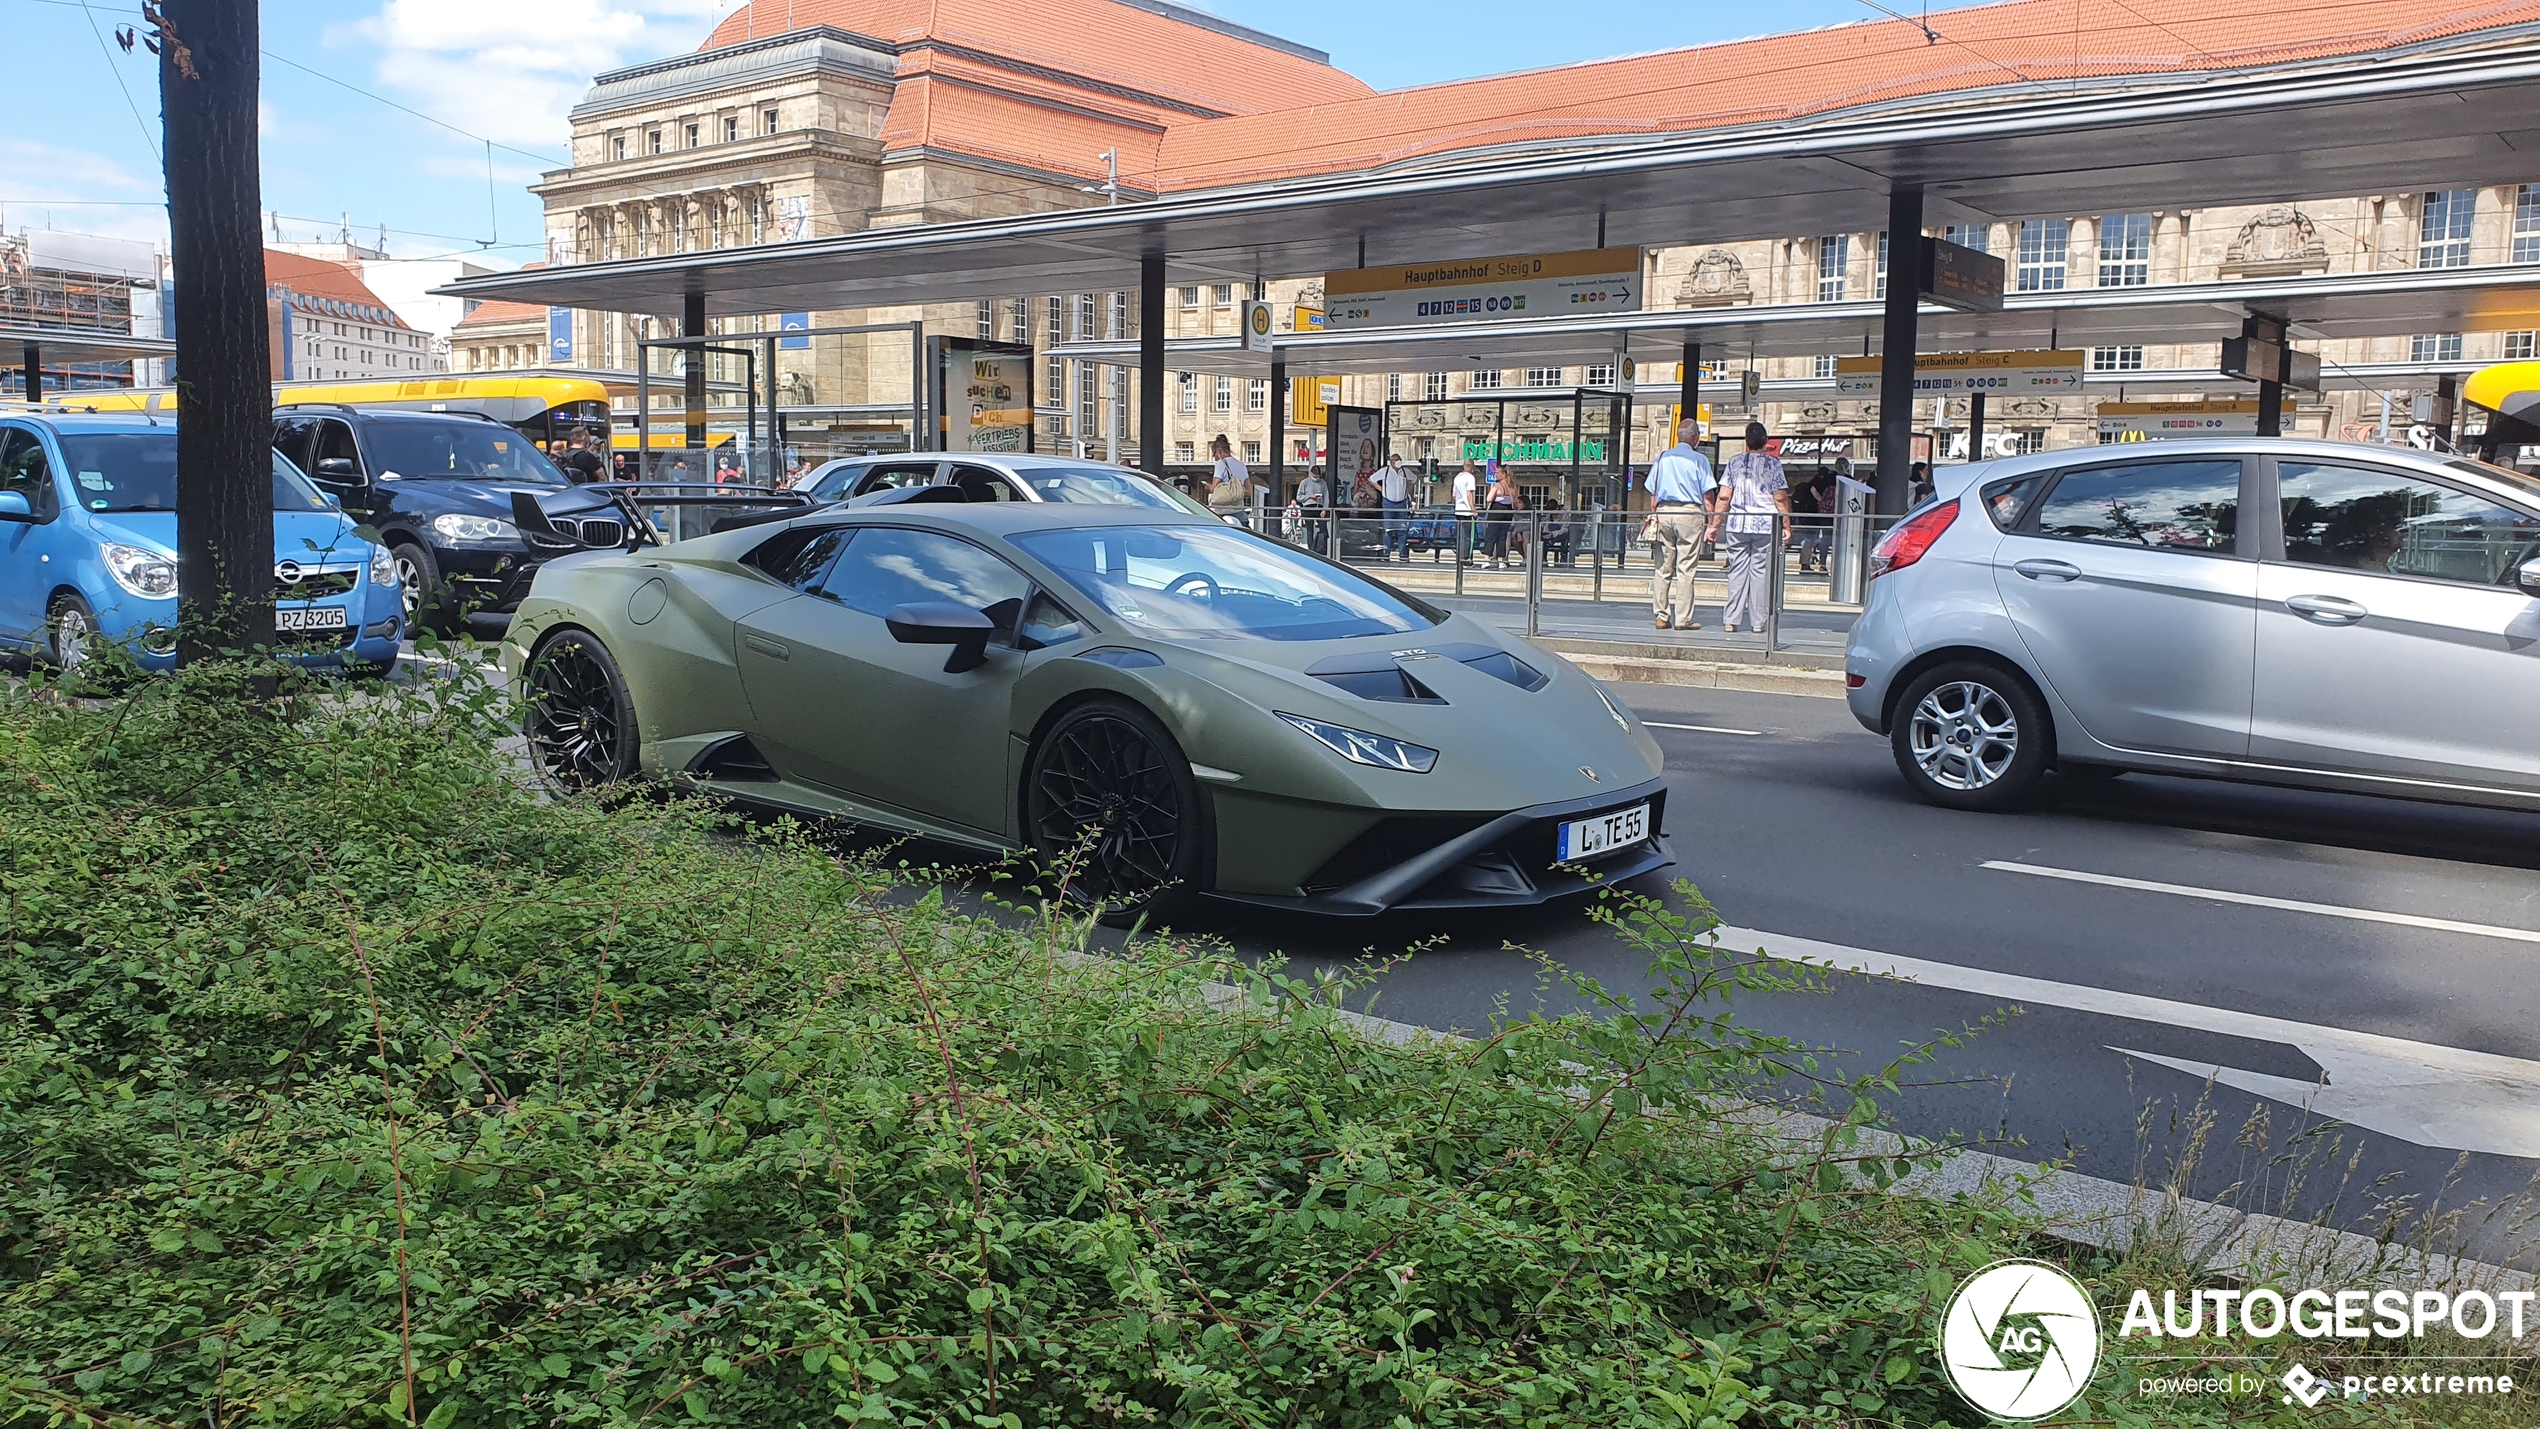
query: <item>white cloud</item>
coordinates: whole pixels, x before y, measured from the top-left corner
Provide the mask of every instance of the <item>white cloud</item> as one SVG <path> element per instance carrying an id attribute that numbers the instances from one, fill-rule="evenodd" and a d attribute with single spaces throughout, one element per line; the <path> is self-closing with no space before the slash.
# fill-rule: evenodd
<path id="1" fill-rule="evenodd" d="M 0 221 L 7 229 L 44 228 L 146 241 L 165 247 L 168 232 L 162 179 L 157 174 L 137 172 L 105 154 L 0 135 L 0 173 L 7 176 L 0 198 L 7 200 Z"/>
<path id="2" fill-rule="evenodd" d="M 377 47 L 376 79 L 383 91 L 415 108 L 480 136 L 563 159 L 570 126 L 566 114 L 588 89 L 592 75 L 610 68 L 694 49 L 734 0 L 385 0 L 376 15 L 329 31 L 330 43 L 349 41 Z"/>

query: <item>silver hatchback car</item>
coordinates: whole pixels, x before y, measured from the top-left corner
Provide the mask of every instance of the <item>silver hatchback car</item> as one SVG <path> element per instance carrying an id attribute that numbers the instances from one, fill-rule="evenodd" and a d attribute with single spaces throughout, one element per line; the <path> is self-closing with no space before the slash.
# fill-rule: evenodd
<path id="1" fill-rule="evenodd" d="M 1846 654 L 1847 699 L 1861 724 L 1890 738 L 1899 771 L 1921 796 L 1954 808 L 2001 809 L 2022 803 L 2050 769 L 2073 781 L 2138 770 L 2540 810 L 2540 481 L 2486 463 L 2382 446 L 2288 439 L 2183 440 L 2054 452 L 1941 470 L 1936 495 L 1881 539 L 1872 554 L 1870 596 Z"/>

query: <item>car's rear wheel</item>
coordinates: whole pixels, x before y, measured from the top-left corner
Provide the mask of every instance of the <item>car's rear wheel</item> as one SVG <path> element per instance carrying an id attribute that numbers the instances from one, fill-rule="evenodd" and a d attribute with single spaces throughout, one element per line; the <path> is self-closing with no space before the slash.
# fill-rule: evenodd
<path id="1" fill-rule="evenodd" d="M 1890 743 L 1900 772 L 1919 796 L 1944 807 L 1995 812 L 2016 807 L 2031 798 L 2050 759 L 2051 734 L 2044 708 L 2026 684 L 1999 667 L 1975 662 L 1952 662 L 1925 672 L 1910 683 L 1899 700 Z"/>
<path id="2" fill-rule="evenodd" d="M 1124 916 L 1155 912 L 1173 896 L 1190 891 L 1201 869 L 1208 819 L 1189 763 L 1168 731 L 1147 712 L 1125 701 L 1101 698 L 1063 713 L 1037 743 L 1025 777 L 1024 806 L 1027 836 L 1069 901 Z"/>
<path id="3" fill-rule="evenodd" d="M 523 731 L 540 771 L 570 790 L 599 787 L 630 779 L 639 769 L 639 738 L 632 700 L 617 662 L 598 638 L 580 630 L 564 630 L 542 641 L 531 656 L 524 674 L 528 707 Z"/>

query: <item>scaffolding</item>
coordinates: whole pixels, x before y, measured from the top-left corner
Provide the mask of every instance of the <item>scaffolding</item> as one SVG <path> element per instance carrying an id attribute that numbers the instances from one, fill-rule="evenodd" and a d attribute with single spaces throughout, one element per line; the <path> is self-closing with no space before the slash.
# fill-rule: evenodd
<path id="1" fill-rule="evenodd" d="M 28 234 L 0 237 L 0 326 L 131 334 L 136 307 L 156 300 L 156 282 L 133 275 L 57 267 L 40 263 Z M 132 363 L 120 362 L 47 365 L 43 379 L 47 390 L 89 389 L 132 385 Z M 0 390 L 23 392 L 24 375 L 12 369 L 0 381 Z"/>

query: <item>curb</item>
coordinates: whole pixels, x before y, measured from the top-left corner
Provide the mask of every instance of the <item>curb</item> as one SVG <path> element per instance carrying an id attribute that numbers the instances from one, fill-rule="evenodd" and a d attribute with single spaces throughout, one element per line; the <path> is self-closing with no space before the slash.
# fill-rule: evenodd
<path id="1" fill-rule="evenodd" d="M 1610 683 L 1639 683 L 1839 699 L 1845 696 L 1844 675 L 1838 670 L 1785 669 L 1745 663 L 1725 663 L 1684 659 L 1649 659 L 1566 650 L 1557 652 L 1589 675 Z"/>

